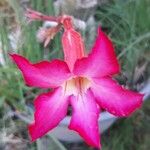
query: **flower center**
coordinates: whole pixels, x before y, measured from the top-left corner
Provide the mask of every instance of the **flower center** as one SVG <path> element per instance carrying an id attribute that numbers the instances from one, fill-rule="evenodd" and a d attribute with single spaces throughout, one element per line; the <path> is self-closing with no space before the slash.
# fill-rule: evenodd
<path id="1" fill-rule="evenodd" d="M 67 81 L 63 84 L 64 91 L 66 95 L 73 95 L 71 94 L 75 95 L 79 95 L 79 94 L 81 95 L 86 92 L 86 91 L 90 86 L 90 80 L 84 77 L 75 77 L 77 78 L 73 78 Z"/>

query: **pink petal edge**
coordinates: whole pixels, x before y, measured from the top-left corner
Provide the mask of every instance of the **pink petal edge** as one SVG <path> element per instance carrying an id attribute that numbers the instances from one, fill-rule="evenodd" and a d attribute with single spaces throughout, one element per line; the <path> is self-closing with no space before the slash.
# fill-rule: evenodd
<path id="1" fill-rule="evenodd" d="M 59 89 L 56 89 L 52 92 L 42 94 L 37 97 L 34 103 L 35 107 L 35 113 L 34 115 L 35 121 L 33 124 L 29 125 L 28 129 L 31 137 L 32 141 L 34 141 L 39 138 L 46 134 L 49 131 L 56 127 L 59 123 L 66 115 L 69 102 L 69 97 L 65 97 L 63 93 L 62 88 L 57 88 Z"/>
<path id="2" fill-rule="evenodd" d="M 74 66 L 74 70 L 73 71 L 75 75 L 91 77 L 101 77 L 109 75 L 113 75 L 119 73 L 120 71 L 119 63 L 118 62 L 114 49 L 113 45 L 111 41 L 106 35 L 104 32 L 103 33 L 99 27 L 98 34 L 98 36 L 90 54 L 88 56 L 81 59 L 77 60 Z"/>
<path id="3" fill-rule="evenodd" d="M 70 77 L 70 72 L 68 67 L 66 63 L 60 60 L 54 60 L 50 62 L 48 61 L 43 61 L 35 64 L 31 64 L 27 59 L 19 55 L 15 54 L 10 54 L 11 57 L 21 71 L 25 81 L 28 86 L 32 86 L 44 88 L 57 87 L 63 83 L 66 80 Z"/>
<path id="4" fill-rule="evenodd" d="M 91 146 L 99 148 L 101 147 L 100 142 L 100 138 L 98 126 L 99 108 L 97 104 L 95 103 L 93 95 L 91 91 L 89 89 L 86 93 L 76 96 L 72 96 L 71 99 L 71 104 L 73 108 L 73 113 L 69 127 L 69 129 L 74 130 L 79 133 L 81 137 L 85 140 L 85 142 Z"/>
<path id="5" fill-rule="evenodd" d="M 93 93 L 96 98 L 97 102 L 100 106 L 101 107 L 105 109 L 109 112 L 117 116 L 122 117 L 128 116 L 141 106 L 143 97 L 143 94 L 140 94 L 136 92 L 129 90 L 126 89 L 121 86 L 114 80 L 113 80 L 109 77 L 104 77 L 106 78 L 94 79 L 93 78 L 93 83 L 91 89 Z"/>

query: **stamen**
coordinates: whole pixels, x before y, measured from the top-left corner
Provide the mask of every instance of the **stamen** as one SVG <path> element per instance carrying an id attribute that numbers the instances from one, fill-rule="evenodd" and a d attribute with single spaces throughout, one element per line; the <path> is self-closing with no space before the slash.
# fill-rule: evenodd
<path id="1" fill-rule="evenodd" d="M 66 81 L 63 85 L 64 91 L 66 96 L 67 95 L 74 95 L 76 96 L 80 94 L 81 95 L 86 92 L 86 91 L 90 86 L 90 80 L 86 78 L 82 77 L 76 77 L 78 78 L 73 78 L 70 80 Z"/>

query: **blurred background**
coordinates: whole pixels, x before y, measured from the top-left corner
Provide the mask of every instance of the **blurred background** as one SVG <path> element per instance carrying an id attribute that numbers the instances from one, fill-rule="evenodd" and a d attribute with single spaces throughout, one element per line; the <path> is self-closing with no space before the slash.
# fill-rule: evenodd
<path id="1" fill-rule="evenodd" d="M 114 44 L 118 59 L 120 63 L 122 72 L 115 77 L 119 83 L 130 89 L 138 91 L 144 91 L 146 94 L 145 101 L 141 109 L 137 111 L 129 118 L 118 119 L 110 128 L 101 135 L 102 150 L 150 150 L 150 97 L 149 99 L 150 91 L 150 0 L 67 0 L 0 0 L 0 150 L 95 150 L 82 142 L 76 142 L 60 141 L 51 134 L 49 134 L 33 143 L 30 142 L 27 130 L 27 124 L 32 121 L 33 109 L 33 100 L 37 94 L 44 92 L 36 88 L 27 87 L 24 83 L 20 73 L 15 65 L 11 61 L 7 53 L 16 52 L 35 62 L 45 59 L 50 60 L 57 57 L 61 58 L 63 57 L 61 49 L 61 32 L 54 38 L 45 49 L 42 42 L 38 37 L 38 32 L 40 28 L 49 28 L 51 24 L 47 22 L 34 22 L 30 23 L 24 15 L 25 9 L 30 8 L 41 12 L 48 15 L 56 15 L 67 14 L 73 16 L 75 28 L 82 33 L 86 46 L 87 51 L 90 50 L 93 44 L 96 34 L 97 27 L 100 25 L 112 40 Z"/>

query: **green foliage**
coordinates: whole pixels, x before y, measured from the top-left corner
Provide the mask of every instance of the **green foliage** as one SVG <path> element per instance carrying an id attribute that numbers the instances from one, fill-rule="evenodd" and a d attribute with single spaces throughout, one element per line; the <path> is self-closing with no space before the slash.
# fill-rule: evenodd
<path id="1" fill-rule="evenodd" d="M 150 101 L 146 101 L 141 110 L 137 111 L 132 117 L 122 120 L 120 120 L 112 127 L 102 136 L 102 142 L 103 146 L 102 150 L 128 150 L 146 150 L 150 149 L 150 144 L 148 141 L 148 140 L 150 137 L 150 130 L 149 126 L 150 120 L 149 116 L 150 108 Z"/>

